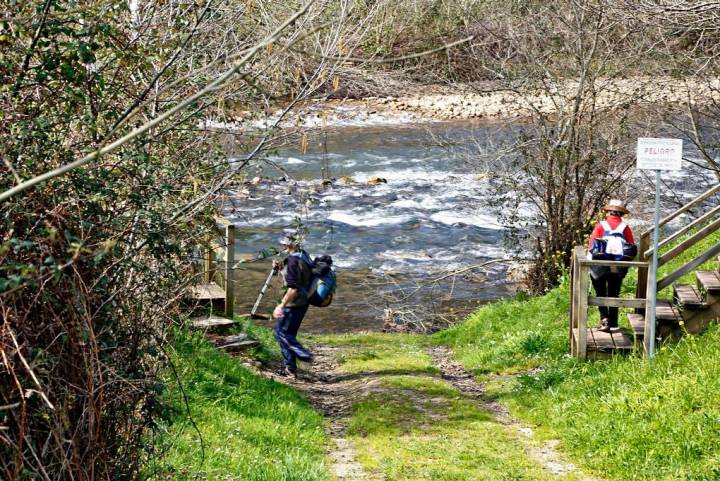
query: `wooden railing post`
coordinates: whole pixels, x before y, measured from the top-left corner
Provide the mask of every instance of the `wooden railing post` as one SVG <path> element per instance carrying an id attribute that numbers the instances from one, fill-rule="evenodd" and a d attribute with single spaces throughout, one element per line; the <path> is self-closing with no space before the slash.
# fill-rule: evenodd
<path id="1" fill-rule="evenodd" d="M 225 260 L 225 314 L 227 318 L 232 318 L 234 314 L 234 275 L 235 253 L 235 226 L 231 224 L 226 225 L 225 246 L 226 251 Z"/>
<path id="2" fill-rule="evenodd" d="M 578 265 L 577 258 L 577 247 L 573 252 L 571 260 L 570 279 L 570 302 L 569 325 L 569 337 L 570 353 L 574 358 L 577 354 L 576 341 L 573 330 L 576 326 L 577 294 L 577 288 L 576 284 L 577 280 L 577 269 Z"/>
<path id="3" fill-rule="evenodd" d="M 211 244 L 208 245 L 205 251 L 204 260 L 204 277 L 205 283 L 209 283 L 213 282 L 214 278 L 215 270 L 215 266 L 214 251 Z"/>
<path id="4" fill-rule="evenodd" d="M 587 359 L 587 321 L 589 268 L 584 264 L 582 259 L 578 259 L 579 266 L 577 287 L 578 285 L 578 337 L 577 341 L 578 343 L 577 352 L 580 359 Z"/>

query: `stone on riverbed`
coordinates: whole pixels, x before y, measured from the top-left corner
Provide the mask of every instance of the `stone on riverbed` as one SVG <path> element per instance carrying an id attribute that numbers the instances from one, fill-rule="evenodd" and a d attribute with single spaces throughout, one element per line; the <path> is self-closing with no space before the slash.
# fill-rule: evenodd
<path id="1" fill-rule="evenodd" d="M 369 177 L 367 182 L 370 186 L 371 185 L 387 184 L 387 179 L 381 177 L 375 176 Z"/>

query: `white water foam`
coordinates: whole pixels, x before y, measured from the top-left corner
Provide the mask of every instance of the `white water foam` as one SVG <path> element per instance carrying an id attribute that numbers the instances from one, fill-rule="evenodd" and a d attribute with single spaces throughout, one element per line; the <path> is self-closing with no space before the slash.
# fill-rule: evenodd
<path id="1" fill-rule="evenodd" d="M 350 225 L 356 227 L 374 227 L 382 225 L 387 225 L 398 224 L 410 221 L 413 216 L 403 215 L 390 215 L 392 216 L 382 215 L 377 212 L 373 212 L 358 214 L 359 213 L 353 214 L 340 211 L 336 211 L 329 214 L 327 218 L 330 220 Z"/>
<path id="2" fill-rule="evenodd" d="M 448 225 L 465 224 L 472 225 L 483 228 L 497 230 L 502 230 L 503 226 L 498 223 L 497 219 L 493 216 L 482 214 L 478 214 L 466 215 L 456 211 L 442 211 L 431 214 L 430 219 L 436 222 Z"/>

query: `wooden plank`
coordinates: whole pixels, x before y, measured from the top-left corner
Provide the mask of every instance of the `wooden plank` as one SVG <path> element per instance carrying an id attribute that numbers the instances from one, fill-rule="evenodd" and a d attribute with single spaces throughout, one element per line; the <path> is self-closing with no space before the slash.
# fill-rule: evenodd
<path id="1" fill-rule="evenodd" d="M 711 223 L 679 244 L 671 249 L 660 257 L 658 261 L 659 266 L 666 264 L 669 261 L 704 239 L 712 233 L 720 228 L 720 218 Z"/>
<path id="2" fill-rule="evenodd" d="M 698 283 L 705 291 L 710 292 L 715 292 L 720 291 L 720 276 L 717 272 L 713 271 L 696 271 L 696 276 Z"/>
<path id="3" fill-rule="evenodd" d="M 588 297 L 588 304 L 594 306 L 624 307 L 629 308 L 644 308 L 646 303 L 646 299 L 622 298 L 598 297 Z"/>
<path id="4" fill-rule="evenodd" d="M 684 227 L 661 241 L 658 247 L 661 249 L 675 240 L 681 237 L 717 214 L 720 210 L 720 204 L 714 208 Z M 644 253 L 644 257 L 649 257 L 652 255 L 653 249 L 648 249 L 646 246 L 638 251 Z"/>
<path id="5" fill-rule="evenodd" d="M 216 347 L 220 347 L 226 345 L 235 343 L 245 341 L 249 339 L 247 333 L 239 333 L 241 334 L 232 335 L 216 338 L 215 343 L 214 341 Z"/>
<path id="6" fill-rule="evenodd" d="M 644 336 L 644 332 L 645 320 L 644 316 L 639 314 L 630 313 L 627 316 L 630 324 L 636 337 L 636 338 L 640 338 Z"/>
<path id="7" fill-rule="evenodd" d="M 664 218 L 660 220 L 659 224 L 661 227 L 677 217 L 682 214 L 690 210 L 691 208 L 709 198 L 720 191 L 720 185 L 715 185 L 717 186 L 711 188 L 699 196 L 689 203 L 678 209 Z M 654 227 L 644 232 L 643 232 L 642 236 L 647 235 L 651 235 L 654 229 Z"/>
<path id="8" fill-rule="evenodd" d="M 580 260 L 581 265 L 589 267 L 596 266 L 621 267 L 629 268 L 630 267 L 636 267 L 640 268 L 649 266 L 649 262 L 631 261 L 616 261 L 604 260 L 584 259 Z"/>
<path id="9" fill-rule="evenodd" d="M 243 350 L 257 345 L 259 344 L 258 341 L 252 340 L 243 340 L 245 341 L 240 341 L 220 346 L 219 345 L 219 349 L 221 349 L 232 352 L 233 351 Z"/>
<path id="10" fill-rule="evenodd" d="M 684 308 L 695 309 L 703 309 L 709 307 L 703 301 L 699 291 L 695 286 L 682 284 L 684 285 L 673 285 L 674 297 L 681 306 Z"/>
<path id="11" fill-rule="evenodd" d="M 657 289 L 659 291 L 681 278 L 681 277 L 695 269 L 703 263 L 720 254 L 720 243 L 718 243 L 694 259 L 683 266 L 677 269 L 659 281 L 658 280 Z"/>
<path id="12" fill-rule="evenodd" d="M 229 223 L 226 227 L 225 239 L 226 243 L 225 266 L 225 315 L 230 318 L 232 318 L 234 314 L 234 288 L 235 284 L 234 280 L 235 254 L 235 226 Z"/>
<path id="13" fill-rule="evenodd" d="M 192 328 L 206 330 L 212 332 L 217 332 L 226 330 L 235 325 L 236 321 L 222 317 L 214 316 L 207 316 L 203 317 L 191 318 Z"/>
<path id="14" fill-rule="evenodd" d="M 189 292 L 190 298 L 195 300 L 202 301 L 225 300 L 225 291 L 217 284 L 213 282 L 208 284 L 203 284 L 190 287 Z"/>
<path id="15" fill-rule="evenodd" d="M 601 351 L 605 352 L 612 351 L 632 351 L 635 345 L 629 335 L 620 329 L 615 329 L 608 333 L 596 330 L 594 327 L 586 330 L 585 336 L 587 340 L 586 351 Z M 578 338 L 581 337 L 577 329 L 575 329 L 573 334 Z"/>
<path id="16" fill-rule="evenodd" d="M 681 320 L 682 318 L 679 312 L 676 308 L 670 301 L 666 300 L 660 300 L 658 299 L 656 303 L 656 321 L 664 321 L 677 322 Z"/>

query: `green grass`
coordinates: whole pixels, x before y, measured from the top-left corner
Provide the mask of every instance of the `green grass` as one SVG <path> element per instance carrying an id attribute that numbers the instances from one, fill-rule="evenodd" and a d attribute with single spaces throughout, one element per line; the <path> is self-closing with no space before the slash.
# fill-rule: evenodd
<path id="1" fill-rule="evenodd" d="M 326 441 L 322 417 L 315 411 L 291 388 L 253 374 L 235 359 L 213 348 L 202 336 L 182 334 L 177 341 L 171 357 L 187 397 L 191 416 L 201 433 L 205 448 L 205 459 L 201 463 L 201 444 L 197 433 L 190 420 L 177 379 L 168 371 L 166 401 L 171 409 L 167 423 L 161 427 L 161 445 L 164 455 L 155 468 L 159 478 L 183 480 L 195 479 L 269 481 L 322 481 L 330 479 L 325 463 L 323 446 Z"/>
<path id="2" fill-rule="evenodd" d="M 567 356 L 568 303 L 568 287 L 564 285 L 541 297 L 503 301 L 482 308 L 461 324 L 433 336 L 433 341 L 450 346 L 458 360 L 468 369 L 489 381 L 489 393 L 508 406 L 514 415 L 537 426 L 541 436 L 560 438 L 562 449 L 570 453 L 574 461 L 608 480 L 720 480 L 720 327 L 712 327 L 702 336 L 686 336 L 680 343 L 664 345 L 658 353 L 654 368 L 650 370 L 646 361 L 638 357 L 616 357 L 607 361 L 579 362 Z M 700 245 L 675 259 L 661 270 L 661 276 L 697 255 L 700 250 L 720 241 L 720 235 L 715 235 Z M 624 285 L 623 292 L 629 295 L 634 289 L 636 275 L 631 272 Z M 492 372 L 519 373 L 515 378 L 492 378 Z M 700 268 L 715 269 L 714 260 Z M 693 283 L 694 279 L 691 274 L 681 281 Z M 541 370 L 527 371 L 536 366 Z M 669 298 L 671 292 L 661 293 Z"/>
<path id="3" fill-rule="evenodd" d="M 433 336 L 433 341 L 450 346 L 458 360 L 468 369 L 477 374 L 483 374 L 496 372 L 511 373 L 539 366 L 567 350 L 567 315 L 569 299 L 568 287 L 564 285 L 542 297 L 531 298 L 522 294 L 513 299 L 494 303 L 483 307 L 473 314 L 464 322 Z"/>
<path id="4" fill-rule="evenodd" d="M 377 372 L 387 375 L 391 374 L 438 373 L 437 369 L 423 347 L 428 344 L 428 338 L 418 335 L 369 333 L 317 337 L 318 341 L 343 348 L 340 352 L 339 359 L 344 371 L 349 373 L 372 372 Z"/>
<path id="5" fill-rule="evenodd" d="M 237 326 L 233 329 L 233 333 L 247 333 L 250 338 L 258 341 L 258 345 L 249 351 L 250 356 L 254 359 L 260 361 L 263 365 L 268 366 L 278 365 L 282 360 L 278 345 L 273 335 L 273 330 L 261 326 L 257 326 L 250 318 L 242 316 L 234 316 L 238 322 Z"/>

